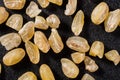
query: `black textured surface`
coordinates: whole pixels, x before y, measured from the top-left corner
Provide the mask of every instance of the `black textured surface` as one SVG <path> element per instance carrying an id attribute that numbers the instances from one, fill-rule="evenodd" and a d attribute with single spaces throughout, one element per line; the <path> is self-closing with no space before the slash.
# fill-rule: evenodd
<path id="1" fill-rule="evenodd" d="M 85 70 L 84 62 L 78 65 L 77 66 L 79 67 L 80 71 L 79 76 L 75 79 L 70 79 L 64 76 L 62 71 L 61 70 L 61 65 L 60 60 L 63 56 L 64 57 L 71 59 L 70 54 L 75 51 L 72 50 L 66 47 L 66 44 L 65 46 L 61 53 L 57 54 L 53 54 L 55 53 L 51 50 L 47 53 L 49 54 L 43 54 L 41 51 L 41 59 L 39 63 L 40 64 L 35 65 L 30 62 L 28 56 L 26 55 L 24 59 L 19 63 L 16 65 L 9 67 L 5 66 L 2 61 L 2 58 L 5 54 L 7 52 L 4 47 L 0 45 L 0 63 L 2 63 L 2 73 L 0 76 L 0 80 L 17 80 L 17 78 L 25 72 L 27 71 L 31 71 L 35 73 L 37 76 L 38 80 L 42 80 L 41 79 L 39 75 L 39 69 L 40 65 L 44 63 L 49 65 L 52 70 L 56 80 L 80 80 L 84 73 L 88 73 L 93 76 L 96 80 L 120 80 L 120 64 L 119 64 L 116 66 L 114 66 L 114 64 L 106 59 L 105 57 L 102 59 L 91 57 L 95 60 L 99 67 L 99 69 L 97 72 L 93 73 L 91 73 Z M 100 25 L 94 25 L 91 21 L 90 16 L 93 9 L 97 4 L 103 1 L 105 1 L 109 6 L 110 10 L 114 10 L 118 8 L 120 8 L 120 0 L 78 0 L 78 2 L 77 9 L 75 13 L 80 9 L 84 11 L 85 17 L 85 24 L 82 33 L 79 35 L 87 39 L 90 45 L 91 45 L 93 41 L 98 40 L 104 42 L 105 46 L 105 52 L 110 51 L 108 50 L 115 49 L 119 51 L 120 54 L 120 27 L 117 28 L 117 30 L 111 33 L 107 33 L 104 31 L 104 27 L 103 23 Z M 65 45 L 65 42 L 69 36 L 73 36 L 73 34 L 71 31 L 71 26 L 72 20 L 75 14 L 71 16 L 65 16 L 64 13 L 65 7 L 67 3 L 67 0 L 63 0 L 64 2 L 64 4 L 60 7 L 51 3 L 46 9 L 41 9 L 43 10 L 41 14 L 40 15 L 45 17 L 45 18 L 49 15 L 54 13 L 55 14 L 60 18 L 61 22 L 60 29 L 59 27 L 58 31 Z M 24 18 L 24 23 L 31 20 L 34 21 L 34 19 L 30 19 L 25 13 L 25 10 L 28 5 L 29 5 L 30 1 L 34 1 L 32 0 L 27 0 L 27 2 L 24 8 L 25 9 L 23 9 L 19 11 L 6 9 L 10 13 L 10 15 L 16 13 L 22 14 Z M 16 32 L 3 24 L 1 25 L 0 26 L 0 36 L 12 32 Z M 47 31 L 42 31 L 47 35 L 45 36 L 49 37 L 51 30 L 50 32 L 50 27 Z M 4 0 L 0 0 L 0 6 L 4 6 L 3 1 Z M 18 47 L 23 47 L 24 49 L 24 43 L 23 43 Z M 40 5 L 39 8 L 41 8 Z M 86 53 L 87 55 L 89 54 L 87 53 Z M 35 1 L 37 0 L 33 0 Z"/>

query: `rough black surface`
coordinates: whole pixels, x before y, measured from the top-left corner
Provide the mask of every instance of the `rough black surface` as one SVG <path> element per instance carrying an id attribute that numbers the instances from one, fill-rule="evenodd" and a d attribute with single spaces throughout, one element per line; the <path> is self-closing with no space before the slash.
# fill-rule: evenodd
<path id="1" fill-rule="evenodd" d="M 43 54 L 41 51 L 41 58 L 40 62 L 36 65 L 32 64 L 29 60 L 28 56 L 26 55 L 24 59 L 19 63 L 16 65 L 9 67 L 5 66 L 2 61 L 2 57 L 6 54 L 7 51 L 5 49 L 1 44 L 0 47 L 0 63 L 2 63 L 2 73 L 0 76 L 0 80 L 17 80 L 17 78 L 25 72 L 27 71 L 31 71 L 35 73 L 37 76 L 38 80 L 41 80 L 39 73 L 39 68 L 41 64 L 48 64 L 52 70 L 56 79 L 57 80 L 80 80 L 84 73 L 88 73 L 93 76 L 96 80 L 120 80 L 120 64 L 119 64 L 116 66 L 114 66 L 114 64 L 106 59 L 105 57 L 102 59 L 91 57 L 95 60 L 99 67 L 99 69 L 97 72 L 93 73 L 91 73 L 85 70 L 84 62 L 76 66 L 78 66 L 80 70 L 79 76 L 75 79 L 70 79 L 64 76 L 63 71 L 62 73 L 60 59 L 64 57 L 67 58 L 71 59 L 70 54 L 76 51 L 74 51 L 70 49 L 66 46 L 65 42 L 69 36 L 73 36 L 73 34 L 71 31 L 71 24 L 75 14 L 71 16 L 65 16 L 64 13 L 65 7 L 67 3 L 67 0 L 63 0 L 64 2 L 65 3 L 61 6 L 60 7 L 56 5 L 51 3 L 46 9 L 41 9 L 43 10 L 40 16 L 44 16 L 45 18 L 51 14 L 55 14 L 60 18 L 61 22 L 60 28 L 58 30 L 59 33 L 62 38 L 63 42 L 64 42 L 65 46 L 61 53 L 57 54 L 56 54 L 51 50 L 47 53 L 49 54 Z M 90 45 L 91 45 L 93 41 L 98 40 L 104 42 L 105 46 L 105 52 L 106 52 L 112 49 L 116 49 L 120 54 L 120 27 L 117 28 L 117 30 L 111 33 L 106 33 L 104 29 L 104 24 L 98 25 L 98 26 L 93 24 L 91 21 L 90 16 L 93 9 L 96 5 L 103 1 L 104 1 L 109 5 L 110 9 L 110 10 L 114 10 L 118 8 L 120 8 L 120 0 L 78 0 L 78 2 L 77 9 L 75 13 L 79 10 L 83 10 L 85 14 L 85 24 L 82 33 L 79 35 L 87 39 Z M 30 1 L 33 1 L 33 0 L 27 0 L 27 2 L 25 6 L 22 10 L 17 11 L 15 10 L 11 10 L 7 9 L 7 11 L 11 14 L 9 15 L 16 13 L 22 14 L 24 18 L 24 23 L 31 20 L 34 21 L 34 19 L 30 19 L 29 16 L 26 15 L 25 12 L 26 7 L 29 5 Z M 0 36 L 12 32 L 17 32 L 12 29 L 6 26 L 5 23 L 1 25 L 0 26 Z M 50 32 L 50 27 L 47 31 L 42 31 L 47 35 L 45 36 L 49 37 L 51 30 Z M 4 0 L 0 0 L 0 6 L 4 6 L 3 1 Z M 25 48 L 24 47 L 24 43 L 22 43 L 19 47 Z M 34 0 L 36 3 L 38 1 Z M 39 8 L 41 8 L 40 5 Z M 87 53 L 86 53 L 87 55 L 89 54 Z"/>

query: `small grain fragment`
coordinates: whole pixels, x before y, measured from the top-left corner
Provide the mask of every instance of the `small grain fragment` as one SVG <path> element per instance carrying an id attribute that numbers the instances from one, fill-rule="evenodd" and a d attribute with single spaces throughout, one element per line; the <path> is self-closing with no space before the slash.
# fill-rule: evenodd
<path id="1" fill-rule="evenodd" d="M 39 8 L 37 4 L 33 1 L 31 1 L 29 5 L 26 9 L 26 14 L 31 18 L 33 18 L 37 16 L 41 13 L 42 10 L 40 9 Z"/>
<path id="2" fill-rule="evenodd" d="M 87 40 L 85 38 L 77 36 L 71 36 L 73 37 L 69 37 L 66 42 L 66 45 L 71 49 L 79 52 L 83 52 L 83 53 L 88 51 L 90 47 Z"/>
<path id="3" fill-rule="evenodd" d="M 47 30 L 48 29 L 48 25 L 46 19 L 45 21 L 44 17 L 40 16 L 36 16 L 35 21 L 35 28 L 42 29 L 43 30 Z"/>
<path id="4" fill-rule="evenodd" d="M 84 60 L 85 68 L 87 70 L 90 72 L 94 72 L 98 70 L 99 67 L 98 66 L 95 62 L 94 60 L 87 56 L 86 56 Z"/>
<path id="5" fill-rule="evenodd" d="M 82 78 L 81 80 L 95 80 L 95 78 L 90 75 L 91 74 L 85 73 Z"/>
<path id="6" fill-rule="evenodd" d="M 23 24 L 23 19 L 22 15 L 18 14 L 14 14 L 10 16 L 6 23 L 7 26 L 11 28 L 16 30 L 17 31 L 18 31 L 22 28 Z"/>
<path id="7" fill-rule="evenodd" d="M 89 55 L 96 57 L 97 55 L 99 58 L 103 58 L 104 52 L 104 46 L 103 42 L 99 41 L 94 41 L 92 45 L 90 50 Z"/>
<path id="8" fill-rule="evenodd" d="M 0 62 L 0 75 L 2 71 L 2 66 Z"/>
<path id="9" fill-rule="evenodd" d="M 18 63 L 24 58 L 25 54 L 25 53 L 24 49 L 20 48 L 15 48 L 17 49 L 14 49 L 5 54 L 5 56 L 3 58 L 3 62 L 6 66 L 10 66 L 14 65 Z"/>
<path id="10" fill-rule="evenodd" d="M 47 24 L 52 28 L 59 28 L 60 23 L 60 19 L 56 16 L 58 15 L 52 14 L 46 18 Z"/>
<path id="11" fill-rule="evenodd" d="M 6 34 L 0 37 L 0 41 L 1 45 L 2 45 L 7 49 L 5 50 L 10 50 L 14 48 L 19 46 L 21 43 L 21 38 L 19 34 L 17 33 L 9 33 L 7 34 Z"/>
<path id="12" fill-rule="evenodd" d="M 38 47 L 30 41 L 26 41 L 28 42 L 25 42 L 25 47 L 30 60 L 33 64 L 37 64 L 40 60 L 40 53 Z"/>
<path id="13" fill-rule="evenodd" d="M 28 71 L 29 72 L 26 72 L 19 77 L 18 80 L 37 80 L 37 76 L 32 72 Z"/>
<path id="14" fill-rule="evenodd" d="M 120 56 L 117 50 L 110 50 L 112 51 L 107 51 L 109 52 L 105 53 L 105 56 L 108 60 L 113 62 L 115 64 L 113 65 L 118 65 L 118 64 L 120 61 Z"/>
<path id="15" fill-rule="evenodd" d="M 41 7 L 44 8 L 48 7 L 50 3 L 48 0 L 37 0 Z"/>
<path id="16" fill-rule="evenodd" d="M 34 42 L 42 52 L 47 53 L 49 51 L 50 47 L 49 43 L 44 33 L 40 31 L 36 31 L 34 35 Z"/>
<path id="17" fill-rule="evenodd" d="M 34 22 L 30 21 L 28 22 L 24 25 L 22 29 L 20 29 L 18 33 L 19 33 L 22 38 L 22 39 L 24 42 L 28 41 L 33 37 L 34 33 L 34 26 L 35 26 Z"/>
<path id="18" fill-rule="evenodd" d="M 108 3 L 102 2 L 100 3 L 96 6 L 92 12 L 91 17 L 92 22 L 97 25 L 101 24 L 107 17 L 109 12 L 109 8 L 107 4 Z"/>
<path id="19" fill-rule="evenodd" d="M 48 40 L 50 45 L 52 49 L 55 53 L 60 53 L 64 47 L 64 45 L 60 36 L 57 30 L 55 29 L 51 29 L 51 33 L 49 39 Z"/>
<path id="20" fill-rule="evenodd" d="M 71 54 L 72 59 L 74 63 L 79 64 L 85 59 L 85 53 L 77 52 L 75 52 Z"/>
<path id="21" fill-rule="evenodd" d="M 61 6 L 63 4 L 63 0 L 47 0 L 50 2 L 59 6 Z"/>
<path id="22" fill-rule="evenodd" d="M 26 0 L 4 0 L 4 3 L 5 7 L 9 8 L 7 9 L 19 10 L 23 8 L 26 2 Z"/>
<path id="23" fill-rule="evenodd" d="M 0 7 L 0 24 L 4 23 L 7 19 L 9 15 L 9 14 L 4 7 Z"/>
<path id="24" fill-rule="evenodd" d="M 49 66 L 46 64 L 42 64 L 40 67 L 39 72 L 42 80 L 55 80 L 53 73 Z"/>
<path id="25" fill-rule="evenodd" d="M 68 0 L 68 4 L 66 6 L 66 10 L 64 12 L 65 15 L 70 16 L 68 15 L 73 15 L 75 13 L 77 6 L 77 0 Z"/>
<path id="26" fill-rule="evenodd" d="M 105 21 L 104 25 L 105 27 L 105 31 L 107 32 L 111 32 L 115 31 L 119 24 L 120 20 L 120 9 L 117 9 L 113 11 L 110 11 L 108 16 L 106 20 Z"/>
<path id="27" fill-rule="evenodd" d="M 66 58 L 62 58 L 61 61 L 62 66 L 62 70 L 65 76 L 69 78 L 76 78 L 78 76 L 79 72 L 80 72 L 78 67 L 70 60 Z"/>
<path id="28" fill-rule="evenodd" d="M 75 35 L 79 35 L 82 31 L 84 24 L 84 14 L 82 10 L 79 10 L 76 14 L 73 20 L 72 24 L 71 29 L 74 34 Z"/>

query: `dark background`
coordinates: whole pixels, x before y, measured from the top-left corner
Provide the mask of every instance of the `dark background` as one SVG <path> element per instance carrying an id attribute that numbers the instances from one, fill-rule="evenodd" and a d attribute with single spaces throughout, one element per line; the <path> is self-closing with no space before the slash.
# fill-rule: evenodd
<path id="1" fill-rule="evenodd" d="M 65 8 L 68 0 L 62 0 L 64 1 L 62 6 L 60 6 L 60 7 L 56 5 L 51 3 L 46 9 L 42 9 L 42 14 L 41 12 L 40 16 L 44 16 L 45 18 L 51 14 L 55 14 L 60 18 L 61 22 L 60 26 L 58 30 L 59 33 L 64 43 L 64 49 L 59 54 L 55 54 L 52 50 L 52 49 L 46 54 L 40 52 L 41 57 L 40 62 L 36 65 L 31 63 L 27 55 L 25 57 L 21 62 L 13 66 L 9 67 L 5 66 L 2 61 L 3 56 L 5 55 L 7 51 L 5 49 L 1 44 L 0 47 L 0 62 L 2 65 L 2 73 L 0 76 L 0 80 L 15 80 L 24 73 L 28 71 L 31 71 L 35 73 L 38 79 L 38 80 L 42 80 L 41 79 L 39 75 L 39 69 L 40 65 L 44 63 L 49 65 L 52 70 L 56 80 L 80 80 L 84 73 L 88 73 L 93 76 L 96 80 L 120 80 L 120 65 L 119 63 L 116 67 L 112 62 L 108 61 L 105 57 L 102 59 L 97 58 L 99 57 L 90 57 L 93 58 L 95 60 L 99 67 L 99 69 L 97 72 L 93 73 L 91 73 L 85 70 L 85 67 L 83 61 L 81 64 L 77 65 L 79 67 L 80 71 L 80 72 L 77 78 L 75 79 L 70 79 L 66 77 L 65 76 L 62 71 L 61 68 L 61 66 L 60 59 L 64 57 L 67 58 L 71 59 L 70 54 L 75 51 L 72 50 L 67 47 L 65 43 L 68 37 L 73 36 L 73 34 L 71 30 L 71 27 L 72 21 L 77 11 L 81 9 L 84 12 L 85 16 L 85 22 L 83 30 L 81 34 L 79 35 L 87 39 L 90 45 L 96 40 L 99 40 L 103 42 L 105 46 L 105 52 L 110 51 L 108 50 L 116 49 L 120 54 L 120 27 L 117 28 L 114 32 L 110 33 L 106 33 L 104 29 L 104 25 L 103 23 L 99 25 L 94 25 L 91 21 L 90 16 L 93 9 L 96 5 L 103 1 L 104 1 L 109 5 L 110 11 L 120 8 L 120 0 L 78 0 L 78 3 L 76 12 L 71 16 L 65 16 L 64 13 Z M 11 14 L 9 15 L 16 13 L 22 14 L 24 18 L 24 24 L 28 21 L 32 20 L 33 22 L 34 20 L 35 19 L 30 19 L 29 16 L 26 15 L 25 12 L 26 7 L 29 5 L 30 1 L 33 1 L 38 2 L 35 0 L 27 0 L 25 7 L 21 10 L 17 11 L 15 10 L 11 10 L 7 9 L 7 11 Z M 0 36 L 12 32 L 16 32 L 16 31 L 8 27 L 4 24 L 0 25 Z M 43 31 L 47 37 L 48 38 L 51 32 L 50 27 L 47 31 Z M 4 0 L 0 0 L 0 6 L 4 6 L 3 1 Z M 24 43 L 22 43 L 19 47 L 25 48 L 24 47 Z M 41 8 L 40 5 L 39 8 Z M 87 53 L 86 53 L 87 55 L 89 54 Z M 33 41 L 32 39 L 31 41 Z"/>

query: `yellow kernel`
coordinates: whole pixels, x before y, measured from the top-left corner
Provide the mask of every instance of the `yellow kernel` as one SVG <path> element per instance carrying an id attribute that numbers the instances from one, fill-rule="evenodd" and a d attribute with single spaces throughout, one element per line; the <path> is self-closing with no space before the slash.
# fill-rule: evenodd
<path id="1" fill-rule="evenodd" d="M 50 2 L 59 6 L 61 6 L 63 4 L 63 0 L 47 0 Z"/>
<path id="2" fill-rule="evenodd" d="M 37 0 L 40 5 L 42 8 L 45 8 L 50 5 L 48 4 L 51 3 L 47 0 Z"/>
<path id="3" fill-rule="evenodd" d="M 26 0 L 4 0 L 4 5 L 9 9 L 19 10 L 23 8 L 26 2 Z"/>
<path id="4" fill-rule="evenodd" d="M 75 35 L 79 35 L 82 31 L 84 24 L 84 14 L 82 10 L 79 10 L 76 14 L 73 20 L 72 24 L 71 29 L 74 34 Z"/>
<path id="5" fill-rule="evenodd" d="M 62 70 L 65 76 L 69 78 L 76 78 L 78 76 L 79 72 L 79 68 L 70 60 L 66 58 L 62 58 L 61 61 L 62 66 Z"/>
<path id="6" fill-rule="evenodd" d="M 40 53 L 38 47 L 30 41 L 26 41 L 28 42 L 25 42 L 25 47 L 30 60 L 33 64 L 37 64 L 40 60 Z"/>
<path id="7" fill-rule="evenodd" d="M 39 72 L 42 80 L 55 80 L 54 76 L 52 72 L 52 71 L 48 65 L 44 64 L 43 63 L 40 67 Z"/>
<path id="8" fill-rule="evenodd" d="M 98 56 L 99 58 L 103 58 L 104 52 L 104 44 L 100 41 L 94 41 L 91 47 L 89 54 L 90 55 L 95 57 Z"/>
<path id="9" fill-rule="evenodd" d="M 86 73 L 85 73 L 82 78 L 81 80 L 95 80 L 90 74 Z"/>
<path id="10" fill-rule="evenodd" d="M 22 28 L 23 24 L 23 19 L 22 15 L 18 14 L 12 14 L 14 15 L 10 16 L 6 23 L 7 26 L 11 28 L 16 30 L 17 31 L 18 31 Z"/>
<path id="11" fill-rule="evenodd" d="M 25 55 L 25 51 L 21 48 L 18 48 L 14 49 L 5 54 L 5 56 L 3 58 L 3 63 L 8 66 L 10 66 L 14 65 L 18 63 L 23 59 Z"/>
<path id="12" fill-rule="evenodd" d="M 66 6 L 66 10 L 64 12 L 65 15 L 70 16 L 68 15 L 73 15 L 75 13 L 77 6 L 77 0 L 68 0 L 68 4 Z"/>
<path id="13" fill-rule="evenodd" d="M 4 23 L 7 19 L 9 15 L 9 14 L 4 7 L 0 7 L 0 24 Z"/>
<path id="14" fill-rule="evenodd" d="M 79 64 L 85 59 L 85 53 L 75 52 L 71 54 L 72 59 L 74 63 Z"/>
<path id="15" fill-rule="evenodd" d="M 27 72 L 21 75 L 18 79 L 19 80 L 37 80 L 37 76 L 32 72 L 28 71 L 30 72 Z"/>
<path id="16" fill-rule="evenodd" d="M 102 2 L 100 3 L 96 6 L 92 12 L 91 17 L 92 22 L 97 25 L 101 24 L 107 17 L 108 16 L 109 8 L 107 4 L 108 3 Z"/>

